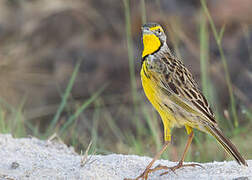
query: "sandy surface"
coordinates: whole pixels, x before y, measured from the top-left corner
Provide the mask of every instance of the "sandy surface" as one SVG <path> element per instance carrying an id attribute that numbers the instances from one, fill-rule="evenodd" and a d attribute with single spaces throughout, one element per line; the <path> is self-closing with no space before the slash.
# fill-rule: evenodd
<path id="1" fill-rule="evenodd" d="M 49 141 L 42 141 L 35 138 L 26 138 L 16 139 L 9 135 L 0 135 L 0 180 L 4 179 L 8 180 L 15 179 L 91 179 L 100 179 L 104 180 L 111 179 L 133 178 L 140 174 L 151 159 L 148 157 L 141 157 L 133 155 L 123 155 L 113 154 L 104 156 L 102 155 L 94 155 L 88 158 L 88 161 L 83 165 L 81 162 L 82 156 L 78 155 L 72 148 L 68 148 L 65 144 Z M 196 168 L 189 167 L 178 170 L 176 174 L 171 172 L 163 176 L 159 176 L 159 174 L 165 171 L 158 171 L 150 174 L 149 179 L 219 179 L 243 180 L 252 179 L 252 160 L 248 160 L 249 167 L 238 166 L 236 162 L 232 161 L 228 162 L 217 162 L 200 164 L 205 168 L 194 167 Z M 165 160 L 159 160 L 155 165 L 160 164 L 170 166 L 175 165 L 175 163 Z"/>

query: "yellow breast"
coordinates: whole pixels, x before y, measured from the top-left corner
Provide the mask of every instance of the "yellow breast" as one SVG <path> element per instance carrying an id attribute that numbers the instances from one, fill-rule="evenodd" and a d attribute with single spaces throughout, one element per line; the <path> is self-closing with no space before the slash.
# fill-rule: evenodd
<path id="1" fill-rule="evenodd" d="M 152 72 L 147 70 L 145 62 L 144 61 L 142 67 L 141 71 L 141 75 L 142 85 L 147 98 L 158 112 L 160 114 L 164 127 L 164 137 L 165 141 L 170 141 L 171 139 L 171 137 L 170 128 L 173 127 L 174 123 L 171 123 L 175 121 L 175 120 L 171 112 L 168 112 L 170 111 L 166 109 L 166 110 L 163 109 L 161 97 L 162 97 L 160 93 L 161 93 L 156 81 L 155 74 Z"/>
<path id="2" fill-rule="evenodd" d="M 151 71 L 148 71 L 146 67 L 145 60 L 142 65 L 141 74 L 142 85 L 147 98 L 158 112 L 160 114 L 163 124 L 164 124 L 165 138 L 166 141 L 170 141 L 171 136 L 170 135 L 170 129 L 174 126 L 179 126 L 181 125 L 177 123 L 176 117 L 175 119 L 173 112 L 170 111 L 163 103 L 164 99 L 161 99 L 165 97 L 167 103 L 169 97 L 163 94 L 159 86 L 158 87 L 159 80 L 157 74 Z M 168 106 L 170 105 L 172 104 L 168 104 Z"/>
<path id="3" fill-rule="evenodd" d="M 158 90 L 157 84 L 154 80 L 153 82 L 153 74 L 151 72 L 147 70 L 145 62 L 144 61 L 142 67 L 141 71 L 141 75 L 142 85 L 145 93 L 148 99 L 158 112 L 160 113 L 161 109 L 159 105 L 159 101 Z"/>

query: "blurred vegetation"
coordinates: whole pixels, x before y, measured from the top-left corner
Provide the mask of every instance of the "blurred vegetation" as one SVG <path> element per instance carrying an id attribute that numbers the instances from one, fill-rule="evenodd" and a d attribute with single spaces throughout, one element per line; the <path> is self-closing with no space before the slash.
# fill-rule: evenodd
<path id="1" fill-rule="evenodd" d="M 193 74 L 216 113 L 216 118 L 224 132 L 237 146 L 243 155 L 248 159 L 252 159 L 252 123 L 252 54 L 252 25 L 250 9 L 252 2 L 248 0 L 199 1 L 191 0 L 158 0 L 154 1 L 112 0 L 105 1 L 93 0 L 77 0 L 73 2 L 65 0 L 26 0 L 22 1 L 14 0 L 2 0 L 0 6 L 0 133 L 10 133 L 17 137 L 35 136 L 42 139 L 49 139 L 55 132 L 67 144 L 75 147 L 78 152 L 85 149 L 92 140 L 92 146 L 89 151 L 103 154 L 116 153 L 135 154 L 152 156 L 162 147 L 163 139 L 163 129 L 160 117 L 147 100 L 143 92 L 139 75 L 141 64 L 141 51 L 142 47 L 140 29 L 141 25 L 146 22 L 159 22 L 165 27 L 168 38 L 167 43 L 178 57 L 182 59 Z M 203 162 L 217 160 L 231 159 L 211 137 L 200 132 L 196 131 L 196 136 L 186 160 Z M 183 150 L 187 138 L 185 129 L 173 129 L 172 144 L 163 157 L 174 161 L 178 160 Z"/>

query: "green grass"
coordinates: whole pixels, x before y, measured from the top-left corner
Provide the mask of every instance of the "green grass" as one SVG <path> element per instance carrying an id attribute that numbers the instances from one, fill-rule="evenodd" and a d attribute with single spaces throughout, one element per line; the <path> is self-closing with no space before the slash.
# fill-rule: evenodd
<path id="1" fill-rule="evenodd" d="M 139 111 L 139 109 L 137 105 L 138 101 L 138 95 L 136 82 L 135 67 L 133 51 L 133 45 L 131 29 L 131 24 L 130 1 L 126 0 L 123 0 L 125 16 L 125 22 L 127 45 L 128 54 L 129 66 L 129 71 L 131 87 L 131 91 L 133 100 L 134 108 L 134 117 L 131 118 L 136 124 L 137 131 L 139 132 L 141 128 L 141 123 L 139 118 L 137 114 Z M 143 18 L 146 16 L 142 16 Z"/>
<path id="2" fill-rule="evenodd" d="M 59 107 L 50 124 L 48 129 L 47 130 L 46 135 L 51 134 L 52 134 L 52 132 L 59 120 L 61 114 L 64 109 L 65 105 L 66 107 L 68 97 L 69 97 L 71 91 L 75 81 L 76 77 L 78 73 L 81 62 L 79 61 L 76 65 L 66 89 Z"/>
<path id="3" fill-rule="evenodd" d="M 141 6 L 140 4 L 141 8 L 140 10 L 141 14 L 141 18 L 142 24 L 144 24 L 148 21 L 147 20 L 146 12 L 145 7 L 146 9 L 145 4 L 145 0 L 141 0 Z"/>
<path id="4" fill-rule="evenodd" d="M 12 132 L 13 136 L 17 137 L 21 137 L 26 135 L 25 129 L 24 127 L 25 123 L 24 122 L 24 118 L 22 114 L 22 108 L 25 102 L 25 99 L 23 99 L 23 100 L 17 109 L 16 109 L 4 100 L 5 99 L 0 98 L 0 132 L 3 133 L 8 133 Z"/>
<path id="5" fill-rule="evenodd" d="M 225 73 L 225 77 L 228 89 L 228 91 L 230 98 L 231 106 L 231 110 L 233 117 L 234 121 L 234 125 L 237 129 L 239 125 L 239 124 L 236 107 L 236 103 L 233 92 L 232 85 L 231 81 L 227 64 L 226 58 L 223 51 L 222 44 L 222 38 L 224 33 L 225 27 L 225 23 L 218 34 L 217 29 L 210 14 L 206 5 L 206 1 L 205 0 L 201 0 L 201 3 L 203 10 L 205 13 L 207 17 L 210 24 L 210 26 L 217 44 L 221 57 L 222 62 L 224 71 Z"/>
<path id="6" fill-rule="evenodd" d="M 25 98 L 21 103 L 17 110 L 13 107 L 4 100 L 0 98 L 0 133 L 10 133 L 17 137 L 23 137 L 29 134 L 33 134 L 32 135 L 42 139 L 46 139 L 55 133 L 59 134 L 60 136 L 69 135 L 69 128 L 72 136 L 71 139 L 71 144 L 77 146 L 78 143 L 81 143 L 77 140 L 78 138 L 78 134 L 75 130 L 76 126 L 76 121 L 83 111 L 92 103 L 97 99 L 104 90 L 108 84 L 105 84 L 88 99 L 79 105 L 73 113 L 69 115 L 68 119 L 61 125 L 60 121 L 60 116 L 62 112 L 67 110 L 68 98 L 70 94 L 76 78 L 78 73 L 81 62 L 79 61 L 76 65 L 63 96 L 60 104 L 53 118 L 44 133 L 39 132 L 40 126 L 39 128 L 39 124 L 34 124 L 24 119 L 25 117 L 22 112 L 23 106 L 25 103 Z"/>

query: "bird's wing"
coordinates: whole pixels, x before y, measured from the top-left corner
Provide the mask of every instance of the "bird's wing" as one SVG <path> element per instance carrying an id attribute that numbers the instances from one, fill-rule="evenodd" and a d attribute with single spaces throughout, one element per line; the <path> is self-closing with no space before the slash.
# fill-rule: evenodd
<path id="1" fill-rule="evenodd" d="M 174 57 L 169 54 L 165 54 L 160 60 L 164 62 L 166 69 L 166 73 L 160 74 L 160 83 L 159 85 L 162 90 L 163 91 L 170 94 L 169 99 L 185 110 L 191 113 L 198 115 L 203 118 L 206 123 L 216 124 L 216 120 L 215 120 L 213 112 L 211 109 L 209 104 L 204 96 L 198 88 L 191 74 L 181 61 Z"/>

